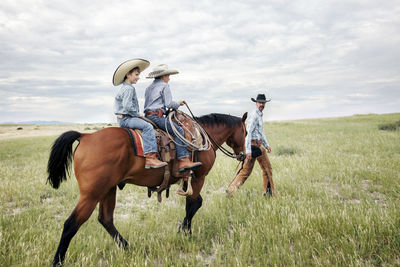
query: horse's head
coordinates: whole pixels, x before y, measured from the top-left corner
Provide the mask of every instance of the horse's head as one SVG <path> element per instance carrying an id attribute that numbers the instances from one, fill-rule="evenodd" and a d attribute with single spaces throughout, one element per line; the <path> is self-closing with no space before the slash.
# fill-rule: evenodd
<path id="1" fill-rule="evenodd" d="M 245 142 L 246 132 L 245 121 L 247 117 L 247 111 L 242 118 L 237 117 L 225 114 L 212 113 L 201 117 L 196 117 L 196 121 L 202 125 L 206 130 L 211 139 L 211 141 L 215 150 L 219 149 L 226 155 L 230 157 L 236 158 L 239 160 L 244 160 L 245 156 L 244 152 L 245 150 Z M 224 142 L 235 151 L 233 153 L 221 146 Z"/>
<path id="2" fill-rule="evenodd" d="M 245 121 L 247 118 L 247 112 L 242 116 L 241 123 L 241 124 L 234 128 L 233 129 L 232 133 L 228 138 L 226 141 L 226 144 L 233 149 L 234 153 L 235 153 L 238 160 L 244 160 L 245 156 L 245 139 L 247 134 L 245 125 Z"/>

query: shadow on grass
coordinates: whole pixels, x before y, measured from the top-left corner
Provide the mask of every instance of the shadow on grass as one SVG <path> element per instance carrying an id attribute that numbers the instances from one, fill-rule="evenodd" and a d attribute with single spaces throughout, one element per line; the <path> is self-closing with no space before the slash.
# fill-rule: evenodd
<path id="1" fill-rule="evenodd" d="M 298 149 L 294 147 L 290 147 L 278 146 L 275 151 L 275 153 L 279 156 L 291 156 L 299 152 L 299 150 Z"/>
<path id="2" fill-rule="evenodd" d="M 390 123 L 382 124 L 378 126 L 379 130 L 384 130 L 391 131 L 400 130 L 400 119 L 399 121 L 392 123 Z"/>

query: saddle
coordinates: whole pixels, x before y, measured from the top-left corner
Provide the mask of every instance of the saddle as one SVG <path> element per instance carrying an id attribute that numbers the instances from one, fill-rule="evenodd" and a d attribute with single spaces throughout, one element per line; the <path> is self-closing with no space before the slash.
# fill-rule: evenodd
<path id="1" fill-rule="evenodd" d="M 204 145 L 209 143 L 208 137 L 200 126 L 193 121 L 193 119 L 186 114 L 180 111 L 173 111 L 172 121 L 181 126 L 184 131 L 184 137 L 187 142 L 187 148 L 191 158 L 197 157 L 195 152 L 209 149 L 209 147 Z M 172 134 L 162 130 L 155 123 L 150 120 L 146 118 L 141 118 L 149 123 L 153 125 L 157 142 L 160 160 L 167 162 L 176 159 L 176 146 Z"/>
<path id="2" fill-rule="evenodd" d="M 182 173 L 178 173 L 178 161 L 176 155 L 176 147 L 173 136 L 169 133 L 158 128 L 157 125 L 150 120 L 144 117 L 140 118 L 153 125 L 157 142 L 158 150 L 158 158 L 162 161 L 170 163 L 165 168 L 163 183 L 157 187 L 148 187 L 148 196 L 151 197 L 152 192 L 158 192 L 158 201 L 161 202 L 161 195 L 162 191 L 166 190 L 166 196 L 168 199 L 170 183 L 169 179 L 171 175 L 174 177 L 179 178 L 180 183 L 178 191 L 182 192 L 181 195 L 192 195 L 192 190 L 190 182 L 193 177 L 194 173 L 189 171 Z M 171 117 L 172 121 L 181 126 L 184 131 L 184 137 L 188 143 L 187 147 L 190 157 L 196 161 L 197 151 L 209 149 L 210 148 L 203 145 L 209 143 L 208 136 L 204 134 L 204 130 L 187 115 L 180 111 L 174 111 Z M 130 136 L 132 146 L 135 156 L 144 156 L 143 151 L 142 131 L 138 130 L 127 129 Z M 122 191 L 123 186 L 119 186 Z"/>

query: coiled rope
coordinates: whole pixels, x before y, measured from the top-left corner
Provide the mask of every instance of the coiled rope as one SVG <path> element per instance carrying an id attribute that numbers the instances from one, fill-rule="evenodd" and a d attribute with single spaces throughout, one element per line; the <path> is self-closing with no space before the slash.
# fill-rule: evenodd
<path id="1" fill-rule="evenodd" d="M 165 120 L 165 128 L 167 133 L 170 134 L 168 131 L 168 127 L 167 123 L 169 122 L 172 130 L 174 134 L 178 139 L 184 143 L 184 145 L 179 144 L 172 139 L 176 146 L 186 146 L 188 149 L 200 151 L 209 150 L 211 146 L 209 140 L 209 136 L 205 130 L 198 124 L 196 120 L 185 113 L 181 111 L 174 110 L 169 112 L 167 116 L 167 120 Z M 193 134 L 192 131 L 187 128 L 183 122 L 178 119 L 177 113 L 183 115 L 186 119 L 190 119 L 193 123 L 194 129 L 202 137 L 203 143 L 199 145 L 195 143 L 198 137 Z M 175 126 L 174 120 L 185 130 L 191 135 L 193 141 L 186 140 L 185 136 L 182 136 Z"/>
<path id="2" fill-rule="evenodd" d="M 222 153 L 229 157 L 237 159 L 239 161 L 244 161 L 246 155 L 242 153 L 236 154 L 229 151 L 225 148 L 217 144 L 217 142 L 200 126 L 188 105 L 185 101 L 184 103 L 192 116 L 191 117 L 185 113 L 180 111 L 174 110 L 169 113 L 167 117 L 173 131 L 178 138 L 191 149 L 196 150 L 208 150 L 211 146 L 210 141 L 216 148 L 221 150 Z M 180 112 L 182 114 L 187 118 L 191 119 L 193 121 L 197 131 L 199 131 L 205 143 L 200 147 L 193 143 L 186 140 L 184 136 L 182 136 L 176 128 L 173 122 L 173 118 L 174 119 L 179 122 L 182 126 L 186 128 L 183 123 L 179 121 L 176 117 L 176 112 Z M 168 133 L 167 121 L 166 119 L 165 126 L 166 132 Z M 175 144 L 179 146 L 184 146 L 178 144 L 172 139 Z M 188 129 L 188 131 L 193 137 L 192 133 Z"/>

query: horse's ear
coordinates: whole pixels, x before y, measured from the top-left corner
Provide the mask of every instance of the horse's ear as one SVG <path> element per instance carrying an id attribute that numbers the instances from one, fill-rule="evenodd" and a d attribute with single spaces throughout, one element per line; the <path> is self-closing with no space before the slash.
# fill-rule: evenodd
<path id="1" fill-rule="evenodd" d="M 244 123 L 246 121 L 248 113 L 246 112 L 245 112 L 242 118 L 242 122 Z"/>

